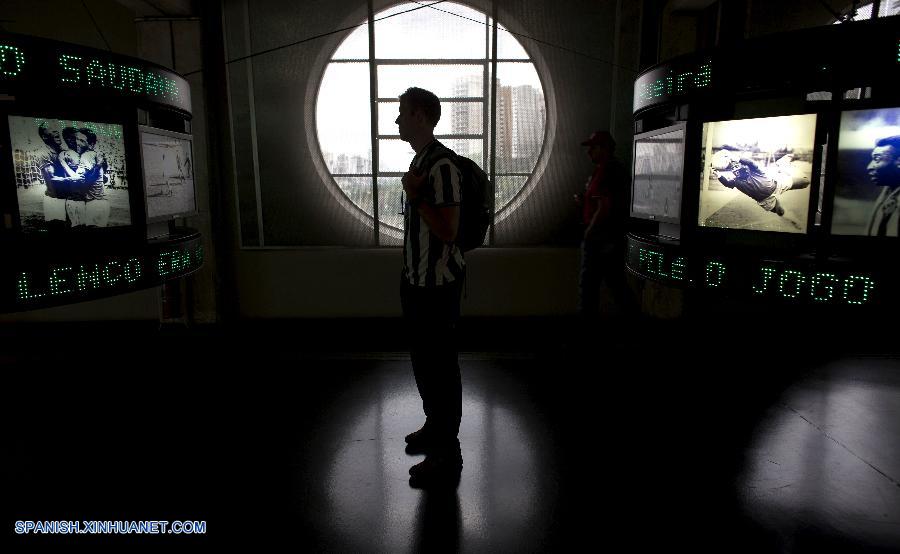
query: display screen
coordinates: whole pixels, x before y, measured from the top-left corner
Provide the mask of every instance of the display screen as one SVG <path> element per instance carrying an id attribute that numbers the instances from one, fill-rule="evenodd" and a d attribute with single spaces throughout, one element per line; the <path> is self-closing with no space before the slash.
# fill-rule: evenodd
<path id="1" fill-rule="evenodd" d="M 864 235 L 897 237 L 900 214 L 898 207 L 898 195 L 900 191 L 900 108 L 848 111 L 841 115 L 837 160 L 837 174 L 831 232 L 838 235 Z"/>
<path id="2" fill-rule="evenodd" d="M 636 136 L 634 144 L 634 162 L 631 216 L 654 219 L 676 223 L 680 222 L 680 215 L 683 175 L 685 131 L 683 127 L 677 129 Z"/>
<path id="3" fill-rule="evenodd" d="M 46 232 L 57 230 L 126 226 L 131 224 L 131 219 L 124 139 L 122 125 L 81 121 L 16 116 L 8 116 L 20 224 L 23 232 Z"/>
<path id="4" fill-rule="evenodd" d="M 187 135 L 180 136 L 162 131 L 146 130 L 142 129 L 141 136 L 144 181 L 148 221 L 196 213 L 196 209 L 191 142 Z"/>
<path id="5" fill-rule="evenodd" d="M 703 123 L 701 153 L 701 176 L 698 219 L 699 226 L 759 231 L 806 233 L 815 136 L 816 114 L 809 114 Z"/>

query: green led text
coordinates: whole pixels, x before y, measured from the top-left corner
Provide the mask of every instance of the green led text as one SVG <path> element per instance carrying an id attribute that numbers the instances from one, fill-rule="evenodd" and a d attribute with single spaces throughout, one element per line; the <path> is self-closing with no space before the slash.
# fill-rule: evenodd
<path id="1" fill-rule="evenodd" d="M 17 297 L 20 302 L 47 297 L 55 298 L 88 293 L 95 290 L 125 288 L 139 281 L 143 276 L 142 260 L 139 256 L 119 261 L 115 260 L 91 265 L 51 267 L 48 272 L 46 288 L 37 288 L 33 274 L 29 272 L 21 272 L 18 278 Z"/>
<path id="2" fill-rule="evenodd" d="M 664 253 L 657 250 L 631 245 L 632 250 L 631 255 L 637 254 L 637 260 L 638 272 L 646 275 L 652 278 L 658 278 L 669 279 L 677 281 L 684 281 L 686 277 L 686 262 L 684 258 L 680 256 L 676 256 L 670 263 L 666 260 Z"/>
<path id="3" fill-rule="evenodd" d="M 683 94 L 691 90 L 706 88 L 712 84 L 712 62 L 705 62 L 694 71 L 674 72 L 670 70 L 669 74 L 647 83 L 639 83 L 635 92 L 636 101 L 645 102 L 663 97 Z"/>
<path id="4" fill-rule="evenodd" d="M 143 94 L 165 98 L 169 100 L 178 100 L 180 93 L 176 80 L 162 75 L 154 71 L 135 66 L 131 66 L 98 59 L 65 54 L 61 54 L 58 59 L 59 65 L 58 80 L 60 84 L 68 86 L 106 89 L 124 93 Z"/>
<path id="5" fill-rule="evenodd" d="M 188 269 L 202 265 L 203 257 L 203 250 L 201 245 L 192 251 L 176 249 L 160 252 L 157 264 L 158 274 L 164 278 L 170 275 L 181 273 Z"/>
<path id="6" fill-rule="evenodd" d="M 841 303 L 853 305 L 860 305 L 868 303 L 875 288 L 875 282 L 871 277 L 864 275 L 849 275 L 843 278 L 829 272 L 812 272 L 796 270 L 787 270 L 781 271 L 771 266 L 762 266 L 752 287 L 753 294 L 757 296 L 771 296 L 792 300 L 810 299 L 814 303 Z"/>
<path id="7" fill-rule="evenodd" d="M 25 64 L 25 57 L 23 52 L 18 48 L 13 46 L 0 44 L 0 77 L 7 78 L 14 78 L 18 76 Z"/>

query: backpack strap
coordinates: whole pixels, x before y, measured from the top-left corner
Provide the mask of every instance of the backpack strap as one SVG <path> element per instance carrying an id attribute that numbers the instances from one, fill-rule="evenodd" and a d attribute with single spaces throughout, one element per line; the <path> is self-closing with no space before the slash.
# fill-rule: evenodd
<path id="1" fill-rule="evenodd" d="M 435 140 L 434 146 L 430 147 L 430 151 L 425 155 L 425 163 L 423 166 L 426 170 L 429 173 L 435 164 L 442 159 L 447 158 L 456 165 L 455 160 L 455 153 L 437 140 Z"/>

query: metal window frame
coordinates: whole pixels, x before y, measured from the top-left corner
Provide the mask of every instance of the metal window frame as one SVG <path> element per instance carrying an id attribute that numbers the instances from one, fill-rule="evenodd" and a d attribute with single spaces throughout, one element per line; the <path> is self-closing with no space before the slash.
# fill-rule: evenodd
<path id="1" fill-rule="evenodd" d="M 490 137 L 490 170 L 489 175 L 493 188 L 490 195 L 490 221 L 488 241 L 488 246 L 494 245 L 495 241 L 496 205 L 496 164 L 497 110 L 497 89 L 498 85 L 497 72 L 497 61 L 498 37 L 497 33 L 498 21 L 498 7 L 496 2 L 492 1 L 491 5 L 492 9 L 491 18 L 487 21 L 493 25 L 485 25 L 489 28 L 491 47 L 488 53 L 491 58 L 491 94 Z"/>
<path id="2" fill-rule="evenodd" d="M 468 134 L 454 134 L 434 134 L 435 138 L 443 138 L 453 140 L 480 139 L 484 137 L 486 133 Z M 375 136 L 379 139 L 390 140 L 400 140 L 400 134 L 379 134 Z"/>
<path id="3" fill-rule="evenodd" d="M 259 247 L 265 247 L 265 237 L 260 176 L 260 167 L 258 145 L 255 92 L 255 80 L 252 59 L 247 59 L 247 68 L 248 93 L 252 156 L 257 215 L 258 237 Z M 246 11 L 245 33 L 248 47 L 248 51 L 252 51 L 251 35 L 249 24 L 249 11 Z M 248 2 L 244 3 L 245 10 L 249 10 Z"/>
<path id="4" fill-rule="evenodd" d="M 374 60 L 381 65 L 480 65 L 486 63 L 490 63 L 491 59 L 487 54 L 485 58 L 471 58 L 451 59 L 429 58 L 403 58 L 387 59 L 379 58 Z M 367 63 L 371 61 L 369 58 L 333 58 L 327 63 Z M 532 58 L 497 58 L 498 63 L 533 63 Z"/>
<path id="5" fill-rule="evenodd" d="M 377 67 L 373 62 L 375 55 L 375 40 L 374 7 L 373 0 L 368 0 L 368 20 L 367 24 L 368 30 L 369 56 L 370 94 L 370 127 L 372 155 L 371 165 L 372 173 L 372 208 L 374 243 L 376 247 L 380 246 L 380 235 L 381 221 L 379 213 L 378 180 L 378 162 L 380 158 L 379 143 L 376 136 L 379 118 L 378 103 L 372 100 L 377 97 Z"/>
<path id="6" fill-rule="evenodd" d="M 485 100 L 481 97 L 438 97 L 439 101 L 444 102 L 468 102 L 475 103 L 482 102 Z M 375 100 L 379 103 L 399 103 L 398 98 L 380 97 Z"/>
<path id="7" fill-rule="evenodd" d="M 400 102 L 398 98 L 378 96 L 378 67 L 383 66 L 445 65 L 482 65 L 482 97 L 439 97 L 440 102 L 470 102 L 482 104 L 482 133 L 470 134 L 450 134 L 434 135 L 439 138 L 466 140 L 482 139 L 488 173 L 491 183 L 496 183 L 497 177 L 531 177 L 534 172 L 497 172 L 496 150 L 497 102 L 497 67 L 499 63 L 534 63 L 533 58 L 498 58 L 498 8 L 496 2 L 491 1 L 491 13 L 485 12 L 485 57 L 444 59 L 428 58 L 375 58 L 375 25 L 373 0 L 368 0 L 368 22 L 369 56 L 365 58 L 335 58 L 328 61 L 329 65 L 333 63 L 365 63 L 369 64 L 370 112 L 370 139 L 372 147 L 371 172 L 363 173 L 331 173 L 331 177 L 372 177 L 372 210 L 374 241 L 376 247 L 381 246 L 380 230 L 382 225 L 389 225 L 382 222 L 379 215 L 378 192 L 378 177 L 402 177 L 404 172 L 378 171 L 380 159 L 379 140 L 400 140 L 399 135 L 380 134 L 378 129 L 380 104 Z M 489 229 L 488 246 L 495 243 L 496 190 L 492 190 L 490 195 L 491 201 L 491 220 Z"/>

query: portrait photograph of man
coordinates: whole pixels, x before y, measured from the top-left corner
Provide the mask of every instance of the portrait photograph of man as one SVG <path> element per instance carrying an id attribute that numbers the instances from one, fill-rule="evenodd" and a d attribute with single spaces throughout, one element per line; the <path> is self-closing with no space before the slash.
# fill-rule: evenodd
<path id="1" fill-rule="evenodd" d="M 897 237 L 900 212 L 897 208 L 900 191 L 900 108 L 847 111 L 842 114 L 838 144 L 837 174 L 832 225 L 832 234 Z"/>

